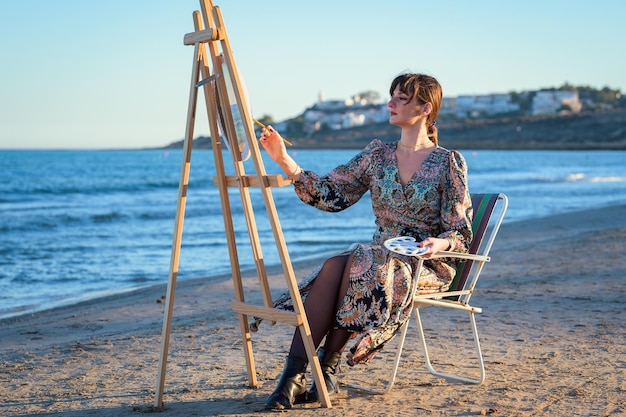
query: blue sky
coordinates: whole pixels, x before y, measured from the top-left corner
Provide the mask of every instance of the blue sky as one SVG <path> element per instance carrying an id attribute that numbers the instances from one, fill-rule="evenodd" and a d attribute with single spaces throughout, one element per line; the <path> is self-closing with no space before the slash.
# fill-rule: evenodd
<path id="1" fill-rule="evenodd" d="M 566 82 L 598 88 L 605 86 L 626 91 L 626 24 L 626 2 L 601 0 L 586 2 L 553 0 L 505 1 L 429 1 L 401 0 L 390 2 L 357 1 L 215 0 L 221 8 L 239 71 L 247 87 L 252 111 L 255 116 L 270 115 L 279 121 L 299 114 L 316 101 L 321 91 L 327 99 L 343 98 L 371 89 L 386 97 L 389 83 L 399 73 L 407 70 L 432 74 L 440 80 L 446 96 L 529 90 L 559 86 Z M 0 1 L 0 149 L 25 148 L 51 149 L 68 148 L 90 149 L 156 147 L 181 139 L 184 135 L 193 48 L 182 44 L 184 34 L 192 31 L 191 13 L 200 7 L 197 0 L 74 0 L 38 1 L 4 0 Z M 195 135 L 208 134 L 203 106 L 199 107 Z"/>

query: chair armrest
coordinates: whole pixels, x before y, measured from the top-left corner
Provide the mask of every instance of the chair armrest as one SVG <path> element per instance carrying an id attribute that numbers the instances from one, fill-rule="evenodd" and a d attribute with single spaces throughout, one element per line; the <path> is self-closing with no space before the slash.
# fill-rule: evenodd
<path id="1" fill-rule="evenodd" d="M 490 262 L 490 257 L 481 255 L 471 254 L 458 252 L 444 251 L 439 251 L 429 259 L 442 258 L 450 258 L 465 259 L 477 261 Z"/>

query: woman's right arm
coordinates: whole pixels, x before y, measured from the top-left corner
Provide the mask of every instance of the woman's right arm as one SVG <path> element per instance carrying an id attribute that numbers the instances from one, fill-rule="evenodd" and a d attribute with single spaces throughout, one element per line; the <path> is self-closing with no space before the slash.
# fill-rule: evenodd
<path id="1" fill-rule="evenodd" d="M 279 133 L 271 126 L 262 129 L 261 134 L 259 139 L 261 144 L 272 160 L 273 160 L 278 164 L 288 177 L 295 181 L 298 181 L 302 169 L 292 157 L 288 154 L 283 140 Z"/>
<path id="2" fill-rule="evenodd" d="M 313 172 L 308 170 L 301 175 L 294 188 L 296 193 L 302 201 L 321 210 L 332 212 L 342 211 L 356 203 L 369 189 L 373 168 L 379 165 L 376 155 L 380 153 L 382 143 L 375 139 L 349 161 L 332 169 L 327 175 L 320 176 Z"/>

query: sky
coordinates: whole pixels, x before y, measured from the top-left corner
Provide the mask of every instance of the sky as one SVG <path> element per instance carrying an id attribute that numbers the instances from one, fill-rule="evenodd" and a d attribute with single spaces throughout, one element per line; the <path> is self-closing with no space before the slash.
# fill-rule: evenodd
<path id="1" fill-rule="evenodd" d="M 387 2 L 363 0 L 304 1 L 284 0 L 213 0 L 221 10 L 239 74 L 245 83 L 253 116 L 271 115 L 276 122 L 296 116 L 317 102 L 320 93 L 327 99 L 343 99 L 365 91 L 376 91 L 386 100 L 391 79 L 405 71 L 426 73 L 435 76 L 443 86 L 445 96 L 498 93 L 558 87 L 566 83 L 626 91 L 626 24 L 626 1 L 597 0 L 592 2 L 553 0 L 509 1 L 505 0 L 441 1 L 396 0 Z M 199 9 L 198 0 L 0 0 L 0 149 L 106 149 L 159 147 L 184 138 L 194 47 L 183 45 L 183 35 L 193 31 L 192 12 Z M 194 136 L 207 135 L 206 111 L 200 96 Z"/>

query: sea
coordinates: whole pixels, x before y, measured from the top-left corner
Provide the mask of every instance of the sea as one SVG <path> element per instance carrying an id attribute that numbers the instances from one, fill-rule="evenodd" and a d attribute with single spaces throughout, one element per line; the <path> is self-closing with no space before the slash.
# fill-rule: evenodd
<path id="1" fill-rule="evenodd" d="M 182 160 L 182 150 L 0 150 L 0 319 L 21 315 L 168 282 L 168 278 Z M 509 207 L 504 222 L 512 222 L 572 211 L 626 203 L 626 151 L 589 151 L 473 150 L 461 150 L 468 163 L 470 192 L 504 192 L 509 198 Z M 213 180 L 215 172 L 212 150 L 194 150 L 192 156 L 177 280 L 211 279 L 231 272 L 219 194 Z M 271 189 L 291 261 L 316 258 L 344 249 L 354 242 L 367 241 L 375 231 L 369 195 L 364 196 L 357 204 L 341 213 L 325 213 L 305 205 L 296 196 L 291 186 Z M 293 157 L 305 168 L 322 174 L 353 157 L 358 150 L 293 150 Z M 252 188 L 250 193 L 266 265 L 279 265 L 280 261 L 260 190 Z M 238 188 L 229 189 L 232 215 L 242 269 L 253 269 L 254 263 Z M 270 174 L 280 172 L 279 168 L 263 153 L 265 171 Z M 229 153 L 224 153 L 227 174 L 235 172 Z M 249 160 L 243 163 L 247 173 L 254 173 L 254 164 Z"/>

